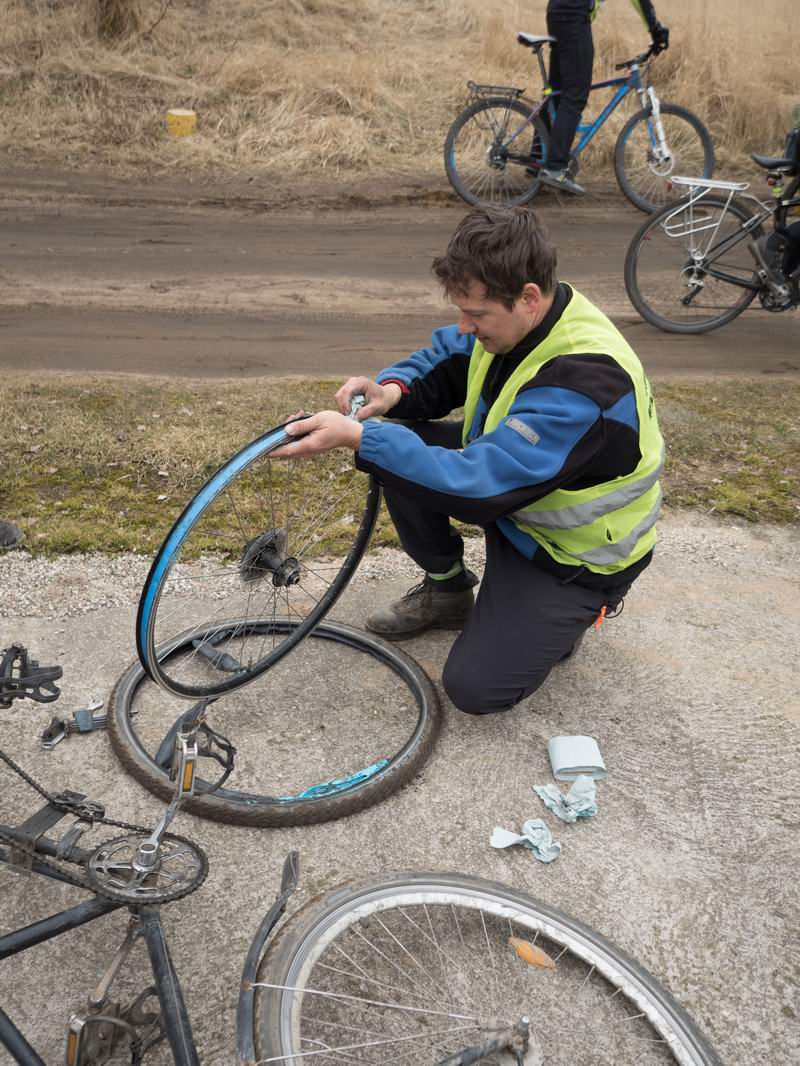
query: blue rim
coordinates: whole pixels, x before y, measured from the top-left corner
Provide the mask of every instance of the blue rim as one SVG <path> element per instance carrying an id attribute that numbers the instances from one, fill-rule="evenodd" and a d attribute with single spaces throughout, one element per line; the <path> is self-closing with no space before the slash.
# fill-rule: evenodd
<path id="1" fill-rule="evenodd" d="M 149 632 L 153 613 L 161 583 L 193 526 L 216 496 L 246 467 L 262 454 L 290 439 L 282 426 L 271 431 L 242 448 L 222 467 L 213 476 L 190 502 L 176 521 L 154 560 L 144 586 L 139 605 L 136 629 L 137 652 L 143 667 L 152 680 L 156 680 L 155 672 L 151 669 Z"/>

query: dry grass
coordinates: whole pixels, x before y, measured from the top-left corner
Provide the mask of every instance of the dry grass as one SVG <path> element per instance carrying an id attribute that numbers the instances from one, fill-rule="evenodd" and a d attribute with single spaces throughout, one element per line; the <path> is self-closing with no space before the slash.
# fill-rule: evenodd
<path id="1" fill-rule="evenodd" d="M 329 405 L 338 383 L 294 378 L 217 383 L 69 376 L 36 377 L 12 372 L 5 380 L 6 405 L 12 413 L 0 438 L 0 467 L 4 471 L 3 516 L 25 530 L 28 549 L 36 553 L 131 550 L 146 553 L 154 551 L 187 501 L 220 464 L 243 445 L 300 408 L 313 411 Z M 785 523 L 800 522 L 800 383 L 789 380 L 655 381 L 654 386 L 661 424 L 669 446 L 664 495 L 669 506 Z M 298 464 L 294 474 L 312 501 L 320 494 L 313 464 Z M 372 545 L 397 545 L 396 535 L 384 509 Z"/>
<path id="2" fill-rule="evenodd" d="M 443 137 L 463 98 L 467 78 L 538 88 L 529 53 L 515 44 L 514 31 L 545 32 L 545 0 L 510 0 L 501 7 L 478 0 L 403 0 L 135 0 L 143 29 L 120 44 L 98 41 L 92 16 L 97 0 L 0 0 L 0 146 L 6 159 L 30 165 L 84 168 L 99 166 L 119 174 L 198 171 L 281 176 L 439 173 Z M 727 1 L 661 0 L 656 8 L 671 28 L 673 47 L 657 64 L 656 81 L 664 97 L 690 105 L 711 127 L 725 171 L 742 171 L 750 150 L 778 151 L 786 128 L 789 106 L 797 96 L 797 0 Z M 609 3 L 595 24 L 598 76 L 647 44 L 647 33 L 629 4 Z M 195 108 L 201 131 L 188 143 L 167 141 L 163 131 L 164 110 L 174 106 Z M 592 153 L 595 166 L 606 163 L 610 140 Z"/>

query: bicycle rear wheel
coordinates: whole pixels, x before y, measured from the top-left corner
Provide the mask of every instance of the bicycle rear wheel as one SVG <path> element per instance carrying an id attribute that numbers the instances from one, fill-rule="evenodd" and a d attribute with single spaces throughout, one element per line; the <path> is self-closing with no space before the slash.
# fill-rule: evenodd
<path id="1" fill-rule="evenodd" d="M 271 453 L 290 439 L 280 425 L 240 450 L 211 477 L 179 516 L 155 557 L 141 595 L 136 630 L 138 656 L 149 676 L 171 694 L 193 699 L 218 696 L 241 687 L 271 668 L 312 630 L 341 595 L 367 545 L 380 505 L 379 484 L 355 470 L 351 457 L 339 450 L 300 460 L 270 459 Z M 291 617 L 298 623 L 289 630 L 252 628 L 252 622 Z M 161 655 L 160 647 L 182 643 L 182 654 Z M 232 617 L 241 619 L 241 632 L 232 631 L 224 624 Z M 187 646 L 180 636 L 191 631 L 194 643 Z M 235 664 L 230 647 L 236 644 Z"/>
<path id="2" fill-rule="evenodd" d="M 684 195 L 684 187 L 672 186 L 670 180 L 675 175 L 710 178 L 714 172 L 715 156 L 712 139 L 707 129 L 697 116 L 679 105 L 662 104 L 660 109 L 662 122 L 670 157 L 663 161 L 658 161 L 655 154 L 657 143 L 650 107 L 634 114 L 621 130 L 615 146 L 614 165 L 617 180 L 625 196 L 641 211 L 653 212 L 665 204 L 677 201 Z"/>
<path id="3" fill-rule="evenodd" d="M 532 108 L 511 97 L 492 97 L 479 100 L 469 106 L 456 118 L 447 135 L 444 150 L 445 169 L 451 185 L 461 198 L 471 205 L 496 204 L 510 206 L 525 204 L 535 197 L 541 188 L 541 183 L 529 169 L 532 163 L 543 163 L 546 159 L 549 140 L 547 130 L 539 117 L 527 123 Z"/>
<path id="4" fill-rule="evenodd" d="M 308 904 L 285 925 L 268 949 L 259 969 L 255 1033 L 259 1063 L 315 1061 L 324 1066 L 342 1061 L 432 1066 L 524 1018 L 530 1019 L 533 1043 L 523 1061 L 528 1066 L 573 1066 L 578 1063 L 638 1066 L 669 1062 L 689 1066 L 712 1066 L 720 1061 L 684 1010 L 642 967 L 599 934 L 547 904 L 502 885 L 461 875 L 403 872 L 338 887 Z M 479 1060 L 509 1066 L 518 1059 L 500 1050 Z"/>
<path id="5" fill-rule="evenodd" d="M 408 654 L 380 639 L 349 625 L 322 621 L 290 658 L 248 686 L 209 707 L 210 724 L 238 749 L 234 771 L 225 786 L 210 792 L 211 784 L 197 770 L 196 793 L 183 803 L 188 811 L 217 821 L 254 826 L 302 825 L 331 820 L 367 808 L 398 790 L 418 772 L 435 743 L 440 715 L 439 699 L 429 677 Z M 112 747 L 128 772 L 155 794 L 169 800 L 175 792 L 169 773 L 173 734 L 187 707 L 181 700 L 171 698 L 150 681 L 140 663 L 135 661 L 118 681 L 107 703 L 108 728 Z M 277 629 L 280 637 L 288 637 L 299 624 L 296 620 L 277 619 L 250 623 L 259 636 Z M 238 635 L 230 643 L 232 656 L 247 635 L 241 619 L 228 621 L 227 628 Z M 189 633 L 162 651 L 166 655 L 182 656 L 193 640 Z"/>
<path id="6" fill-rule="evenodd" d="M 763 233 L 761 226 L 752 227 L 752 215 L 736 203 L 728 204 L 727 198 L 709 195 L 692 205 L 689 198 L 664 207 L 645 221 L 635 235 L 627 252 L 624 269 L 625 285 L 632 304 L 644 319 L 664 331 L 685 334 L 699 334 L 722 326 L 740 314 L 752 302 L 757 290 L 757 277 L 748 247 L 747 233 L 754 239 Z M 740 287 L 725 279 L 727 276 L 752 285 L 753 289 Z"/>

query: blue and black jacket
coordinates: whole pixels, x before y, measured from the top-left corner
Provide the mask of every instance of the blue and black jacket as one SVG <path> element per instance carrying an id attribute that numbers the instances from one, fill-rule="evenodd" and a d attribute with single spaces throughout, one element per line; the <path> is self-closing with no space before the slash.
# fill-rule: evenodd
<path id="1" fill-rule="evenodd" d="M 495 359 L 484 385 L 476 420 L 470 428 L 468 444 L 461 451 L 427 445 L 409 427 L 390 421 L 367 420 L 356 460 L 358 468 L 372 473 L 384 484 L 417 500 L 424 506 L 465 522 L 485 526 L 494 522 L 517 547 L 544 568 L 573 578 L 575 568 L 558 564 L 520 533 L 507 515 L 558 488 L 580 489 L 633 472 L 640 459 L 638 416 L 633 381 L 616 360 L 603 354 L 563 355 L 550 360 L 518 392 L 506 418 L 492 432 L 483 433 L 483 418 L 514 369 L 549 333 L 569 304 L 573 290 L 559 283 L 551 309 L 540 324 L 511 351 Z M 378 383 L 398 382 L 404 394 L 391 412 L 392 419 L 427 420 L 443 418 L 464 405 L 473 338 L 452 325 L 436 330 L 430 345 L 378 374 Z M 588 575 L 588 584 L 627 584 L 650 562 L 650 554 L 609 580 L 607 575 Z"/>

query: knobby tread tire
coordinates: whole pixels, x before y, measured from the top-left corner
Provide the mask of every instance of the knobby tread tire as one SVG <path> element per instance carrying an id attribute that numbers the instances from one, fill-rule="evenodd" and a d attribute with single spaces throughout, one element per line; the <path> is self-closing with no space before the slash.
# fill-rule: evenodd
<path id="1" fill-rule="evenodd" d="M 465 124 L 482 111 L 490 108 L 507 106 L 509 110 L 515 112 L 525 118 L 530 114 L 533 105 L 527 105 L 516 99 L 510 100 L 506 97 L 487 97 L 467 106 L 457 117 L 447 133 L 444 148 L 444 164 L 447 177 L 454 190 L 465 202 L 474 206 L 484 206 L 499 203 L 508 206 L 518 206 L 528 203 L 541 191 L 542 183 L 532 177 L 530 187 L 518 197 L 502 200 L 495 200 L 478 197 L 467 189 L 460 179 L 456 168 L 451 165 L 451 156 L 455 139 Z M 532 126 L 544 149 L 545 159 L 549 148 L 549 131 L 538 116 L 533 121 Z"/>
<path id="2" fill-rule="evenodd" d="M 372 806 L 400 789 L 416 775 L 432 751 L 440 726 L 441 708 L 435 686 L 423 669 L 405 652 L 366 632 L 341 623 L 322 622 L 309 634 L 308 639 L 327 638 L 367 652 L 389 667 L 410 689 L 416 697 L 419 716 L 414 736 L 400 757 L 362 783 L 329 796 L 289 802 L 277 802 L 269 797 L 247 794 L 247 798 L 232 799 L 224 793 L 196 794 L 184 801 L 184 809 L 199 816 L 219 822 L 257 827 L 281 827 L 313 824 L 337 819 Z M 174 787 L 167 774 L 156 765 L 136 737 L 131 710 L 137 687 L 149 678 L 137 659 L 127 669 L 112 690 L 107 707 L 107 727 L 112 747 L 125 769 L 151 792 L 167 801 L 174 796 Z"/>
<path id="3" fill-rule="evenodd" d="M 289 970 L 298 952 L 331 913 L 355 906 L 371 892 L 385 888 L 402 889 L 426 884 L 481 891 L 533 910 L 552 924 L 580 936 L 613 960 L 620 970 L 634 976 L 682 1032 L 701 1066 L 722 1066 L 721 1061 L 693 1020 L 668 991 L 637 961 L 585 924 L 545 902 L 502 884 L 462 874 L 400 870 L 342 883 L 310 900 L 285 922 L 269 945 L 258 969 L 258 981 L 276 985 L 286 985 Z M 280 1036 L 280 996 L 259 991 L 254 1018 L 254 1036 L 259 1059 L 285 1053 Z"/>
<path id="4" fill-rule="evenodd" d="M 625 172 L 625 146 L 633 128 L 652 114 L 652 109 L 647 107 L 633 114 L 620 131 L 615 145 L 614 156 L 614 172 L 621 190 L 628 200 L 640 210 L 649 213 L 659 210 L 663 205 L 652 202 L 639 195 L 632 187 Z M 713 174 L 716 162 L 713 141 L 707 128 L 697 116 L 683 106 L 667 103 L 661 103 L 660 108 L 661 113 L 680 117 L 694 128 L 703 147 L 704 155 L 704 169 L 702 175 L 686 175 L 692 177 L 701 177 L 710 178 Z"/>

